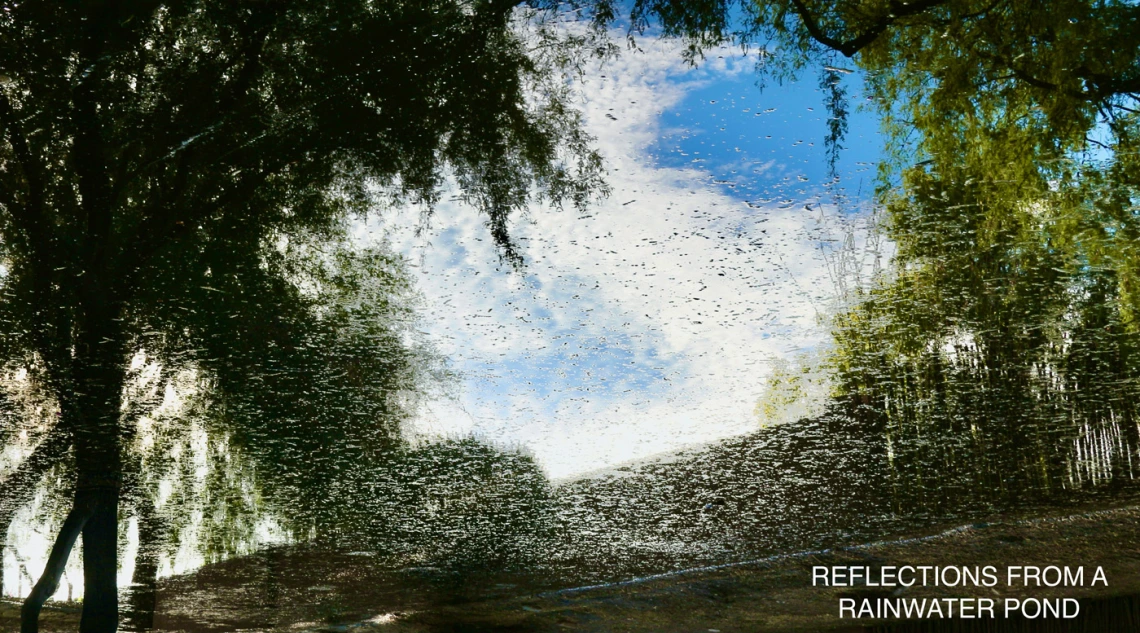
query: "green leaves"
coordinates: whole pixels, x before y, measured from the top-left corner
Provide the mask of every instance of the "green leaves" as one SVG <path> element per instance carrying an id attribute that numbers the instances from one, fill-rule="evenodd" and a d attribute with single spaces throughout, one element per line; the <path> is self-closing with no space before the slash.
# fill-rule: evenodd
<path id="1" fill-rule="evenodd" d="M 98 384 L 107 393 L 123 393 L 122 373 L 91 364 L 94 356 L 124 368 L 139 351 L 170 374 L 193 373 L 194 397 L 150 448 L 127 457 L 134 501 L 146 500 L 162 477 L 171 477 L 183 505 L 204 493 L 213 549 L 228 549 L 226 529 L 253 530 L 240 506 L 270 504 L 295 511 L 297 529 L 334 533 L 342 517 L 365 512 L 364 499 L 350 490 L 383 479 L 377 469 L 401 447 L 400 427 L 425 390 L 448 379 L 445 365 L 414 330 L 415 297 L 402 260 L 382 248 L 359 250 L 350 241 L 352 222 L 394 204 L 417 202 L 429 209 L 449 187 L 481 211 L 505 260 L 521 263 L 510 233 L 513 214 L 538 199 L 581 206 L 604 191 L 601 161 L 571 104 L 565 77 L 597 40 L 540 28 L 543 48 L 534 53 L 526 31 L 511 24 L 514 2 L 470 2 L 193 0 L 186 2 L 4 3 L 0 23 L 0 223 L 3 353 L 7 360 L 39 359 L 51 376 L 51 397 L 62 402 L 84 393 L 76 377 L 112 376 Z M 164 465 L 200 431 L 208 436 L 206 489 L 196 489 L 189 461 Z M 124 444 L 136 431 L 133 413 L 115 422 Z M 252 484 L 257 493 L 229 494 Z"/>

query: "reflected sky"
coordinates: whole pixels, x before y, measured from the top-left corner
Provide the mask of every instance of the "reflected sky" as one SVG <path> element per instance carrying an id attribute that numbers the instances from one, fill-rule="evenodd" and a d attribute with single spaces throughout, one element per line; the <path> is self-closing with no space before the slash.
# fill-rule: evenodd
<path id="1" fill-rule="evenodd" d="M 469 435 L 533 453 L 553 479 L 564 479 L 631 460 L 753 430 L 758 424 L 754 409 L 772 365 L 813 351 L 827 339 L 824 321 L 848 277 L 870 269 L 883 255 L 879 246 L 868 244 L 868 200 L 880 144 L 875 116 L 853 108 L 838 186 L 828 187 L 823 143 L 827 113 L 813 75 L 796 84 L 756 86 L 755 59 L 727 49 L 711 51 L 700 68 L 686 67 L 675 44 L 643 41 L 641 52 L 627 51 L 586 76 L 577 87 L 587 126 L 606 158 L 612 195 L 583 213 L 534 207 L 513 226 L 529 265 L 521 274 L 502 267 L 480 217 L 446 196 L 427 230 L 416 236 L 420 210 L 397 211 L 358 229 L 361 241 L 387 239 L 419 269 L 418 286 L 425 296 L 424 327 L 463 378 L 460 396 L 432 401 L 412 432 L 429 435 Z M 847 77 L 852 100 L 858 103 L 858 77 Z"/>
<path id="2" fill-rule="evenodd" d="M 1044 355 L 1047 380 L 1019 380 L 1043 343 L 987 346 L 973 335 L 991 332 L 992 309 L 951 335 L 933 325 L 920 361 L 875 353 L 893 342 L 891 324 L 830 335 L 852 289 L 866 284 L 893 253 L 875 226 L 872 197 L 882 142 L 876 117 L 864 109 L 858 74 L 843 70 L 852 115 L 834 183 L 824 141 L 829 114 L 812 70 L 799 83 L 756 85 L 755 59 L 730 49 L 712 50 L 697 68 L 688 67 L 675 44 L 643 40 L 642 47 L 588 70 L 574 87 L 586 126 L 606 160 L 611 196 L 582 210 L 530 207 L 511 229 L 527 266 L 517 271 L 503 265 L 483 219 L 448 189 L 427 226 L 420 208 L 394 208 L 353 227 L 360 246 L 390 245 L 414 272 L 421 329 L 457 376 L 455 388 L 426 401 L 406 431 L 411 438 L 477 438 L 385 453 L 366 452 L 320 427 L 261 444 L 303 475 L 280 478 L 300 483 L 323 525 L 378 534 L 372 541 L 462 566 L 478 559 L 530 563 L 535 548 L 575 573 L 620 574 L 641 566 L 695 565 L 902 531 L 897 517 L 945 520 L 961 508 L 989 513 L 991 490 L 1018 497 L 1011 473 L 1041 469 L 1048 488 L 1047 458 L 1065 466 L 1066 490 L 1111 481 L 1133 441 L 1114 417 L 1131 401 L 1110 390 L 1088 389 L 1125 343 L 1095 297 L 1088 301 L 1092 336 L 1075 346 L 1064 329 L 1056 338 L 1080 353 Z M 175 495 L 172 479 L 158 481 L 155 507 L 187 505 L 176 551 L 156 565 L 160 577 L 190 571 L 219 556 L 244 555 L 265 544 L 306 539 L 285 520 L 301 504 L 291 495 L 261 513 L 257 473 L 225 437 L 218 441 L 196 420 L 182 430 L 190 442 L 170 457 L 185 465 L 186 496 Z M 935 274 L 928 289 L 1004 306 L 985 274 L 1050 288 L 1083 290 L 1080 279 L 1101 279 L 1079 260 L 1044 277 L 945 257 L 977 236 L 912 222 L 946 250 L 931 268 L 970 272 L 961 279 Z M 4 561 L 5 590 L 25 594 L 48 549 L 61 501 L 43 494 L 20 513 Z M 831 344 L 842 390 L 831 417 L 801 401 L 773 413 L 771 377 L 790 366 L 818 364 Z M 1068 452 L 1022 451 L 1023 438 L 1056 437 L 1053 421 L 1088 410 L 1093 423 L 1062 438 Z M 880 295 L 903 325 L 934 302 L 885 282 Z M 118 585 L 129 584 L 142 539 L 159 532 L 127 518 Z M 520 469 L 503 474 L 499 454 L 482 443 L 532 454 L 550 478 L 565 485 L 551 492 L 528 459 L 509 456 Z M 710 442 L 713 446 L 609 477 L 568 480 Z M 968 206 L 917 194 L 913 218 Z M 56 599 L 81 596 L 79 560 L 73 555 Z M 1028 332 L 1072 320 L 1059 309 L 1014 323 Z M 196 376 L 168 390 L 162 408 L 183 409 L 176 396 L 192 395 Z M 235 512 L 211 515 L 208 474 Z M 556 525 L 569 525 L 557 548 L 544 541 Z M 281 449 L 297 435 L 318 438 L 301 449 Z M 490 474 L 481 479 L 455 464 L 482 464 Z M 803 388 L 824 394 L 830 385 L 811 376 Z M 345 372 L 318 387 L 333 397 Z M 925 393 L 907 379 L 933 375 Z M 763 424 L 801 421 L 747 436 Z M 881 422 L 870 393 L 884 393 Z M 1049 209 L 1031 205 L 1029 225 Z M 990 376 L 1003 376 L 1010 388 L 994 389 Z M 406 524 L 416 527 L 418 538 L 401 540 Z M 1052 379 L 1071 365 L 1071 383 Z M 233 531 L 237 545 L 214 546 Z M 359 496 L 328 494 L 346 488 L 363 491 Z M 149 422 L 142 418 L 139 436 L 146 442 Z M 310 463 L 323 477 L 306 479 Z M 945 384 L 962 387 L 947 399 Z M 347 458 L 328 461 L 329 448 Z M 302 379 L 305 397 L 315 382 Z"/>
<path id="3" fill-rule="evenodd" d="M 421 209 L 392 210 L 356 229 L 361 243 L 385 240 L 408 257 L 424 300 L 422 326 L 461 377 L 456 392 L 429 402 L 409 433 L 426 437 L 470 435 L 533 454 L 551 478 L 564 480 L 629 461 L 754 430 L 760 422 L 754 410 L 773 364 L 794 359 L 826 343 L 827 331 L 822 319 L 833 311 L 838 290 L 853 270 L 869 270 L 885 253 L 867 242 L 870 217 L 865 204 L 880 143 L 874 116 L 853 110 L 837 188 L 827 189 L 823 140 L 827 115 L 814 76 L 796 84 L 756 86 L 755 59 L 731 50 L 712 51 L 699 69 L 686 66 L 676 45 L 645 39 L 640 52 L 628 51 L 588 73 L 577 87 L 586 125 L 606 159 L 612 195 L 583 212 L 534 207 L 512 226 L 528 265 L 521 274 L 503 267 L 481 216 L 446 194 L 427 230 L 417 236 Z M 23 596 L 45 559 L 52 532 L 39 518 L 48 500 L 41 496 L 17 515 L 4 559 L 5 589 Z M 196 515 L 178 554 L 160 568 L 160 576 L 189 571 L 205 563 L 194 536 L 201 518 Z M 79 598 L 83 593 L 80 557 L 72 556 L 55 599 Z M 129 585 L 137 543 L 137 523 L 127 525 L 119 586 Z M 263 544 L 283 539 L 269 517 L 259 531 Z M 835 193 L 846 194 L 846 204 L 836 205 Z"/>

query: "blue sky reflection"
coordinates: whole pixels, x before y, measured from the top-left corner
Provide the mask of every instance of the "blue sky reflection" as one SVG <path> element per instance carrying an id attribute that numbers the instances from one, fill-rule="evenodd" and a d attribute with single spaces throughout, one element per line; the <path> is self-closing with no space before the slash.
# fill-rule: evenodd
<path id="1" fill-rule="evenodd" d="M 687 68 L 674 44 L 644 42 L 644 52 L 627 52 L 586 77 L 577 88 L 587 123 L 607 161 L 612 195 L 583 214 L 535 206 L 513 226 L 529 262 L 523 274 L 502 270 L 481 218 L 457 201 L 442 203 L 428 232 L 415 236 L 418 210 L 397 211 L 360 229 L 361 239 L 386 239 L 424 274 L 416 277 L 425 299 L 424 328 L 464 378 L 460 395 L 431 402 L 411 432 L 429 436 L 469 434 L 532 452 L 554 478 L 563 478 L 753 430 L 758 423 L 753 411 L 771 367 L 816 348 L 826 341 L 825 317 L 832 310 L 839 286 L 838 249 L 847 244 L 847 271 L 871 267 L 881 253 L 866 240 L 870 216 L 854 195 L 870 193 L 879 144 L 875 117 L 855 110 L 840 165 L 847 202 L 840 209 L 827 185 L 823 145 L 826 112 L 813 77 L 798 84 L 755 86 L 754 59 L 728 50 L 714 51 L 699 69 Z"/>

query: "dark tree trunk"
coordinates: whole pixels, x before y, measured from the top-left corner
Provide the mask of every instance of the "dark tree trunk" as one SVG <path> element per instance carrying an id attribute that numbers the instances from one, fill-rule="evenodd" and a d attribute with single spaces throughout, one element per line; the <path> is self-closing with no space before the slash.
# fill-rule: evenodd
<path id="1" fill-rule="evenodd" d="M 118 507 L 122 476 L 120 409 L 124 376 L 123 346 L 114 319 L 106 304 L 96 303 L 96 309 L 89 312 L 73 364 L 74 382 L 60 390 L 60 404 L 63 421 L 73 432 L 77 476 L 75 504 L 59 535 L 45 574 L 36 585 L 37 589 L 25 604 L 22 620 L 23 632 L 36 631 L 38 614 L 43 603 L 53 592 L 77 536 L 81 532 L 83 537 L 84 597 L 79 633 L 116 633 L 118 617 L 117 577 Z"/>
<path id="2" fill-rule="evenodd" d="M 87 324 L 104 327 L 90 327 L 80 339 L 74 364 L 74 381 L 62 387 L 59 394 L 62 422 L 72 432 L 77 476 L 75 502 L 53 547 L 47 567 L 24 605 L 22 612 L 22 633 L 38 631 L 38 617 L 43 604 L 55 591 L 68 557 L 79 534 L 83 536 L 84 579 L 85 591 L 79 633 L 113 633 L 117 630 L 118 610 L 117 584 L 118 506 L 122 475 L 120 408 L 124 377 L 123 347 L 114 322 L 105 309 L 92 312 L 104 318 L 89 319 Z"/>
<path id="3" fill-rule="evenodd" d="M 59 582 L 75 542 L 96 510 L 98 503 L 97 497 L 87 490 L 77 490 L 73 508 L 65 520 L 49 555 L 45 570 L 24 602 L 21 613 L 21 633 L 38 633 L 38 618 L 44 602 L 54 594 L 58 587 Z"/>
<path id="4" fill-rule="evenodd" d="M 140 494 L 136 503 L 139 531 L 139 543 L 125 617 L 125 630 L 142 632 L 153 629 L 155 612 L 157 604 L 157 576 L 160 550 L 166 534 L 166 525 L 162 518 L 158 516 L 152 500 L 144 494 Z"/>
<path id="5" fill-rule="evenodd" d="M 2 563 L 3 561 L 3 555 L 8 542 L 7 537 L 10 526 L 14 516 L 14 512 L 0 511 L 0 597 L 4 596 L 4 582 L 3 584 L 4 571 Z"/>
<path id="6" fill-rule="evenodd" d="M 117 628 L 118 609 L 117 586 L 118 507 L 122 477 L 120 410 L 122 387 L 122 358 L 116 349 L 101 349 L 94 362 L 85 363 L 87 372 L 78 400 L 83 423 L 75 432 L 75 447 L 78 490 L 90 495 L 96 501 L 94 510 L 83 531 L 84 597 L 79 633 L 114 633 Z"/>
<path id="7" fill-rule="evenodd" d="M 60 393 L 61 412 L 66 429 L 74 429 L 73 436 L 77 476 L 75 502 L 57 538 L 44 573 L 25 602 L 21 616 L 22 633 L 35 633 L 38 629 L 38 617 L 43 604 L 55 591 L 69 555 L 79 534 L 83 535 L 84 596 L 79 633 L 116 633 L 118 620 L 117 573 L 118 507 L 122 476 L 120 409 L 123 381 L 123 348 L 113 327 L 96 328 L 85 336 L 75 359 L 76 381 Z"/>
<path id="8" fill-rule="evenodd" d="M 113 633 L 117 630 L 118 620 L 117 571 L 118 511 L 119 490 L 117 486 L 104 486 L 88 490 L 97 500 L 93 513 L 83 529 L 84 594 L 82 615 L 79 629 L 80 633 Z"/>

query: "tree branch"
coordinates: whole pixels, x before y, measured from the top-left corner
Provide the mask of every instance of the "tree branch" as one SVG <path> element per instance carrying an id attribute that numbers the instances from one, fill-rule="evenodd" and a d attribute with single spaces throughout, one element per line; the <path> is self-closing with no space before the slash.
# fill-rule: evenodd
<path id="1" fill-rule="evenodd" d="M 827 47 L 837 51 L 849 58 L 873 42 L 899 19 L 915 15 L 941 4 L 945 4 L 948 0 L 919 0 L 909 3 L 905 3 L 894 0 L 890 1 L 888 12 L 863 33 L 848 41 L 843 41 L 829 36 L 811 14 L 803 0 L 791 0 L 801 21 L 813 39 Z"/>
<path id="2" fill-rule="evenodd" d="M 24 603 L 21 612 L 21 633 L 38 633 L 38 618 L 44 602 L 54 594 L 57 589 L 68 558 L 82 530 L 97 508 L 97 499 L 81 491 L 76 493 L 76 500 L 63 525 L 54 543 L 43 573 Z"/>

